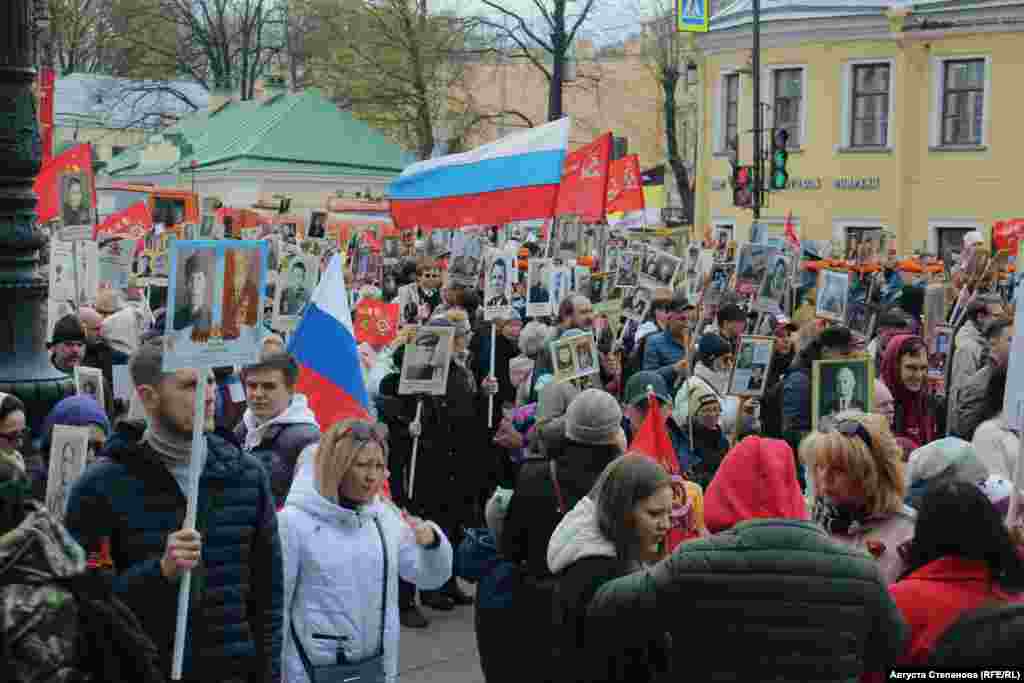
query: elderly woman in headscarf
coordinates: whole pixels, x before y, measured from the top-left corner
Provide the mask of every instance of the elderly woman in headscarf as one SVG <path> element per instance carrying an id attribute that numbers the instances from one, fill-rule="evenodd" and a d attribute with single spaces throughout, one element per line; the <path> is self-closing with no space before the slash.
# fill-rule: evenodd
<path id="1" fill-rule="evenodd" d="M 904 448 L 916 449 L 934 440 L 937 435 L 936 415 L 938 411 L 935 400 L 930 391 L 927 380 L 928 362 L 927 348 L 920 337 L 905 334 L 893 337 L 886 347 L 881 372 L 882 379 L 892 394 L 895 401 L 895 413 L 893 423 L 893 432 Z"/>
<path id="2" fill-rule="evenodd" d="M 32 483 L 34 495 L 41 500 L 45 499 L 49 470 L 49 452 L 54 427 L 59 425 L 85 427 L 89 429 L 89 447 L 87 463 L 91 464 L 102 449 L 111 433 L 111 425 L 103 409 L 91 395 L 76 395 L 64 399 L 56 404 L 44 421 L 41 431 L 39 452 L 27 459 L 26 466 Z"/>

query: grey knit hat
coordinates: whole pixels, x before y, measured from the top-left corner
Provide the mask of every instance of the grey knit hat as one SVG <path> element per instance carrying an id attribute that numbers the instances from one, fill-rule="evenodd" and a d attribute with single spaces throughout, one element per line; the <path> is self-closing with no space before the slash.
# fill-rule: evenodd
<path id="1" fill-rule="evenodd" d="M 551 332 L 550 327 L 538 321 L 531 321 L 524 326 L 520 333 L 518 341 L 519 349 L 522 354 L 530 358 L 535 358 L 540 351 L 545 348 L 545 344 Z"/>
<path id="2" fill-rule="evenodd" d="M 602 390 L 590 388 L 583 391 L 573 399 L 566 413 L 565 433 L 567 439 L 584 444 L 609 444 L 614 443 L 622 422 L 622 411 L 616 399 L 610 394 Z"/>

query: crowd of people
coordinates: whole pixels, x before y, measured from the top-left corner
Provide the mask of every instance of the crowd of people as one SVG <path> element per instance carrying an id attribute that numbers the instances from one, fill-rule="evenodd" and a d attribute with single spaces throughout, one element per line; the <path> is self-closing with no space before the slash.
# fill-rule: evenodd
<path id="1" fill-rule="evenodd" d="M 321 424 L 296 386 L 300 370 L 281 336 L 266 329 L 259 363 L 217 369 L 202 388 L 197 370 L 163 371 L 163 311 L 149 319 L 135 292 L 110 293 L 56 322 L 49 345 L 53 367 L 70 375 L 79 364 L 103 370 L 105 406 L 86 393 L 63 399 L 46 415 L 31 415 L 16 396 L 0 396 L 0 644 L 13 681 L 129 680 L 112 674 L 90 679 L 104 661 L 165 678 L 171 673 L 179 583 L 186 570 L 193 574 L 183 680 L 209 682 L 395 681 L 401 628 L 431 628 L 429 612 L 473 607 L 481 669 L 487 682 L 713 680 L 873 681 L 895 666 L 1019 667 L 1018 645 L 1024 637 L 1024 538 L 1008 514 L 1019 436 L 1002 413 L 1013 324 L 1000 299 L 978 296 L 965 308 L 941 397 L 927 379 L 928 357 L 913 293 L 881 311 L 871 340 L 798 311 L 767 322 L 775 341 L 762 396 L 730 396 L 729 383 L 742 338 L 760 321 L 733 295 L 706 321 L 683 289 L 656 289 L 646 320 L 628 322 L 617 338 L 586 296 L 573 292 L 557 303 L 554 317 L 528 320 L 516 306 L 498 320 L 484 321 L 481 290 L 445 283 L 442 264 L 423 256 L 384 297 L 398 303 L 403 326 L 391 343 L 358 347 L 371 417 Z M 813 429 L 813 363 L 868 353 L 878 361 L 872 406 L 850 406 Z M 422 397 L 399 392 L 406 344 L 421 327 L 453 328 L 454 347 L 444 395 Z M 63 516 L 46 508 L 51 436 L 57 424 L 90 429 L 88 466 L 70 490 Z M 556 382 L 551 342 L 592 334 L 600 351 L 595 373 Z M 204 392 L 206 447 L 195 526 L 184 525 L 196 392 Z M 97 654 L 98 604 L 109 622 L 134 637 Z M 114 398 L 113 373 L 128 366 L 136 405 Z M 667 469 L 641 432 L 663 433 L 676 461 Z M 83 576 L 100 582 L 103 598 L 90 600 L 80 582 Z M 366 285 L 359 296 L 382 298 L 382 287 Z"/>

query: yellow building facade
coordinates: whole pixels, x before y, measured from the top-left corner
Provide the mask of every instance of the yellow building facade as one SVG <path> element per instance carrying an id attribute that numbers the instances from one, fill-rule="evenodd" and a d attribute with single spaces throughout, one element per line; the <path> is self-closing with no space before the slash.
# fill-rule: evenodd
<path id="1" fill-rule="evenodd" d="M 764 146 L 769 149 L 772 128 L 785 128 L 790 134 L 789 189 L 768 193 L 761 222 L 780 234 L 789 211 L 802 239 L 833 240 L 847 250 L 851 239 L 876 238 L 881 230 L 894 235 L 900 255 L 918 250 L 945 255 L 960 248 L 964 232 L 977 228 L 989 237 L 994 221 L 1024 216 L 1024 193 L 1017 189 L 1015 169 L 1024 157 L 1024 135 L 1019 127 L 1024 99 L 1024 2 L 855 2 L 808 0 L 795 9 L 786 0 L 762 0 L 760 97 L 764 108 Z M 740 0 L 712 20 L 711 31 L 700 38 L 703 57 L 703 136 L 697 185 L 696 227 L 732 232 L 737 240 L 749 240 L 753 211 L 734 208 L 729 147 L 736 140 L 740 165 L 753 162 L 753 89 L 750 0 Z"/>

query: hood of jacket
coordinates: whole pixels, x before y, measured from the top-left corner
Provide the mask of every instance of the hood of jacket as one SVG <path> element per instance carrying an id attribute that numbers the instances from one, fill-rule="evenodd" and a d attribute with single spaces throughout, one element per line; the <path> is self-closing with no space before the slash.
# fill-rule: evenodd
<path id="1" fill-rule="evenodd" d="M 104 340 L 115 350 L 130 355 L 138 348 L 138 332 L 140 325 L 139 315 L 134 308 L 124 307 L 116 313 L 105 319 L 101 327 L 100 337 Z"/>
<path id="2" fill-rule="evenodd" d="M 904 385 L 900 377 L 899 356 L 906 345 L 921 338 L 908 334 L 900 334 L 891 338 L 885 349 L 881 370 L 882 380 L 889 389 L 896 403 L 897 419 L 897 436 L 906 436 L 917 430 L 918 436 L 915 441 L 918 446 L 929 443 L 934 439 L 935 423 L 928 410 L 928 399 L 929 391 L 927 381 L 923 386 L 921 391 L 915 393 L 908 390 Z"/>
<path id="3" fill-rule="evenodd" d="M 725 457 L 708 487 L 704 497 L 706 527 L 713 533 L 729 529 L 743 521 L 758 518 L 780 518 L 796 520 L 809 520 L 806 503 L 801 493 L 796 473 L 793 451 L 785 441 L 754 436 L 748 436 L 733 448 Z"/>
<path id="4" fill-rule="evenodd" d="M 18 527 L 0 537 L 0 585 L 21 584 L 31 584 L 38 585 L 75 576 L 84 572 L 86 567 L 86 553 L 70 535 L 60 522 L 42 506 L 31 501 L 29 513 Z"/>
<path id="5" fill-rule="evenodd" d="M 243 446 L 246 451 L 252 451 L 259 445 L 268 429 L 274 426 L 280 425 L 309 424 L 319 429 L 319 425 L 314 414 L 309 407 L 307 398 L 304 394 L 295 393 L 288 407 L 279 415 L 259 425 L 251 408 L 247 408 L 242 418 L 246 430 L 245 441 Z"/>
<path id="6" fill-rule="evenodd" d="M 694 374 L 710 385 L 719 396 L 723 396 L 727 390 L 730 372 L 728 371 L 717 372 L 703 363 L 698 361 L 695 365 Z"/>
<path id="7" fill-rule="evenodd" d="M 316 487 L 315 472 L 316 445 L 312 445 L 304 451 L 297 462 L 294 479 L 285 502 L 285 506 L 291 506 L 301 510 L 317 520 L 340 526 L 358 526 L 365 520 L 370 520 L 380 514 L 383 503 L 379 497 L 370 502 L 355 509 L 344 507 L 324 497 Z"/>
<path id="8" fill-rule="evenodd" d="M 598 527 L 595 502 L 588 496 L 584 496 L 562 519 L 552 534 L 548 547 L 547 557 L 548 567 L 553 574 L 558 574 L 579 560 L 589 557 L 617 557 L 614 544 L 603 535 Z"/>

